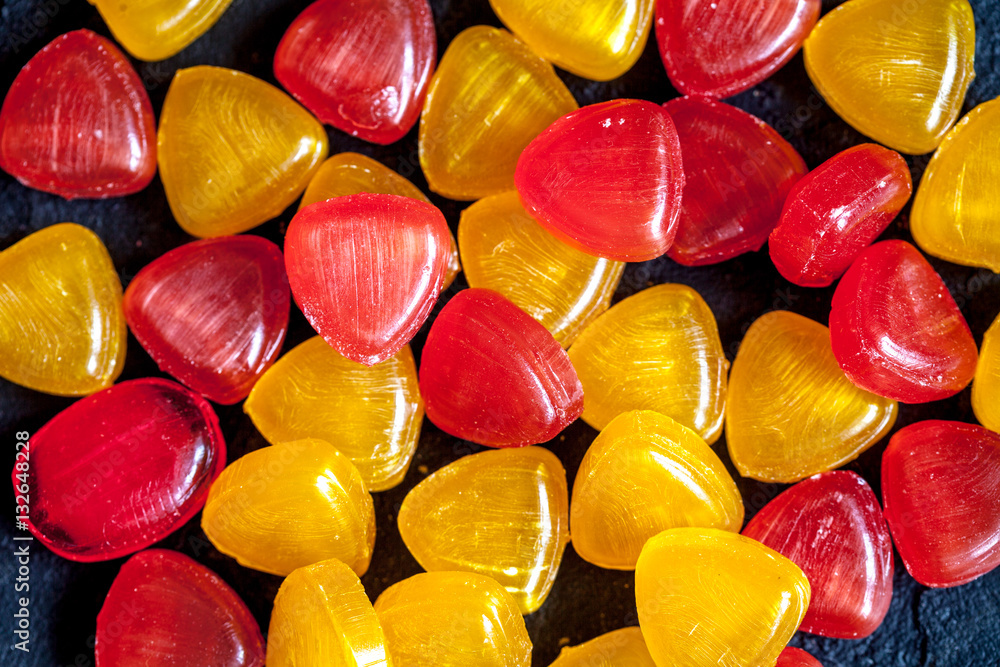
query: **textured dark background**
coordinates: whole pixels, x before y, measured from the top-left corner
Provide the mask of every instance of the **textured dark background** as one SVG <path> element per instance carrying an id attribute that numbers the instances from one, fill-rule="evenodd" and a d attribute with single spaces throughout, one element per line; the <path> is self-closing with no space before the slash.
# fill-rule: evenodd
<path id="1" fill-rule="evenodd" d="M 894 598 L 886 622 L 871 638 L 860 641 L 832 640 L 799 633 L 791 642 L 808 650 L 827 666 L 1000 665 L 1000 569 L 957 589 L 931 590 L 914 583 L 897 557 Z M 0 597 L 0 665 L 92 666 L 96 614 L 123 560 L 81 565 L 58 557 L 32 542 L 31 581 L 32 653 L 13 652 L 13 491 L 4 481 L 0 561 L 4 589 Z M 158 177 L 147 190 L 124 199 L 68 202 L 24 187 L 0 172 L 0 248 L 5 248 L 39 228 L 69 220 L 92 228 L 104 240 L 126 286 L 138 270 L 165 251 L 191 240 L 173 221 Z M 795 286 L 780 278 L 764 249 L 715 266 L 690 269 L 664 258 L 627 267 L 616 301 L 652 284 L 685 282 L 699 291 L 715 313 L 725 349 L 731 361 L 746 330 L 757 317 L 772 309 L 789 309 L 826 324 L 833 289 L 812 290 Z M 636 621 L 632 573 L 602 570 L 582 561 L 569 547 L 549 601 L 525 620 L 535 646 L 534 664 L 545 667 L 565 644 L 575 644 Z M 309 0 L 236 0 L 213 29 L 175 57 L 157 64 L 133 61 L 158 113 L 172 76 L 177 69 L 205 63 L 239 69 L 274 83 L 270 62 L 282 33 Z M 829 110 L 809 82 L 799 55 L 770 80 L 728 101 L 769 122 L 796 147 L 812 169 L 838 151 L 866 140 Z M 426 420 L 415 460 L 402 485 L 374 496 L 379 526 L 375 556 L 363 582 L 372 600 L 389 585 L 421 570 L 403 545 L 393 520 L 405 493 L 431 471 L 479 448 L 445 435 Z M 0 90 L 6 91 L 18 71 L 34 53 L 59 34 L 83 27 L 111 37 L 95 9 L 83 0 L 4 0 L 0 17 Z M 216 571 L 243 597 L 265 631 L 280 579 L 241 567 L 208 544 L 196 518 L 157 546 L 183 551 Z M 560 72 L 581 105 L 625 96 L 661 102 L 678 95 L 667 80 L 652 38 L 640 60 L 626 76 L 608 83 L 591 82 Z M 1000 275 L 931 259 L 964 312 L 978 343 L 1000 308 Z M 12 466 L 16 430 L 34 431 L 73 400 L 44 395 L 0 380 L 0 445 L 6 449 L 7 466 Z M 977 28 L 976 77 L 962 111 L 1000 95 L 1000 8 L 996 0 L 972 0 Z M 330 129 L 331 153 L 352 150 L 380 160 L 428 191 L 417 160 L 416 127 L 401 141 L 387 148 L 370 145 Z M 459 31 L 474 24 L 500 25 L 486 0 L 432 0 L 440 54 Z M 267 444 L 238 406 L 217 407 L 232 460 Z M 974 421 L 968 389 L 952 399 L 923 406 L 902 406 L 896 428 L 927 418 Z M 579 420 L 548 446 L 563 460 L 571 479 L 596 432 Z M 750 517 L 785 487 L 737 478 Z M 130 335 L 123 379 L 160 375 L 154 363 Z M 880 495 L 879 466 L 884 440 L 847 467 L 863 475 Z M 294 307 L 285 351 L 312 335 L 311 328 Z M 292 210 L 253 231 L 280 244 Z M 431 194 L 454 230 L 463 205 Z M 909 240 L 908 206 L 883 236 Z M 924 156 L 909 159 L 916 184 L 929 158 Z M 734 474 L 723 439 L 714 447 Z M 413 342 L 418 356 L 427 326 Z M 466 287 L 461 276 L 449 292 Z M 840 3 L 824 1 L 824 12 Z"/>

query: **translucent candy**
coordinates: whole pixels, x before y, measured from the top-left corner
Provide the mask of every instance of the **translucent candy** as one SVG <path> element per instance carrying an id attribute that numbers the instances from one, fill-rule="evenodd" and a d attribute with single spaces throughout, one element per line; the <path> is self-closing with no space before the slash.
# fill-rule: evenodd
<path id="1" fill-rule="evenodd" d="M 983 340 L 979 355 L 979 359 L 972 389 L 972 406 L 977 419 L 986 427 L 996 432 L 1000 432 L 1000 316 L 998 316 L 983 336 Z"/>
<path id="2" fill-rule="evenodd" d="M 639 627 L 629 627 L 606 633 L 596 638 L 573 647 L 564 647 L 555 662 L 551 663 L 550 667 L 655 667 Z"/>
<path id="3" fill-rule="evenodd" d="M 139 2 L 127 3 L 120 0 L 87 0 L 95 5 L 115 37 L 131 54 L 140 59 L 150 61 L 163 60 L 179 52 L 211 28 L 233 0 L 143 0 Z"/>

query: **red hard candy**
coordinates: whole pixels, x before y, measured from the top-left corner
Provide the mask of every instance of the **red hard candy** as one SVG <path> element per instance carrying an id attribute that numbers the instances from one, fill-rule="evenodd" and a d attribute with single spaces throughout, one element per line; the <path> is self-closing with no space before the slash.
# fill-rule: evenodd
<path id="1" fill-rule="evenodd" d="M 809 653 L 801 649 L 793 647 L 786 647 L 779 656 L 778 660 L 775 667 L 823 667 L 821 663 Z"/>
<path id="2" fill-rule="evenodd" d="M 435 319 L 423 349 L 419 380 L 428 418 L 441 429 L 457 437 L 492 447 L 512 447 L 544 442 L 554 437 L 581 414 L 583 407 L 583 389 L 567 354 L 544 327 L 500 294 L 488 289 L 467 289 L 452 298 Z"/>

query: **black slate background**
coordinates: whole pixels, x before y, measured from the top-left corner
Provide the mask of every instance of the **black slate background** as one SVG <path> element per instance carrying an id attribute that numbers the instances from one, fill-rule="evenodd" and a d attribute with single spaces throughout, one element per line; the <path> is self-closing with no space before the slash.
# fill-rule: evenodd
<path id="1" fill-rule="evenodd" d="M 897 557 L 894 599 L 886 622 L 871 638 L 859 641 L 833 640 L 800 633 L 792 640 L 831 667 L 870 666 L 1000 666 L 1000 569 L 957 589 L 934 590 L 921 587 L 906 573 Z M 82 565 L 59 558 L 34 541 L 31 548 L 31 654 L 12 650 L 15 564 L 12 489 L 4 481 L 0 560 L 4 591 L 0 595 L 0 665 L 92 666 L 95 617 L 122 560 Z M 0 248 L 5 248 L 40 228 L 70 220 L 94 229 L 107 245 L 124 284 L 156 256 L 191 239 L 173 221 L 158 177 L 147 190 L 124 199 L 68 202 L 24 187 L 0 172 Z M 773 268 L 765 249 L 715 266 L 690 269 L 664 258 L 627 267 L 616 301 L 648 286 L 666 282 L 686 283 L 699 291 L 715 313 L 725 349 L 731 361 L 746 330 L 757 317 L 772 309 L 788 309 L 826 324 L 833 289 L 812 290 L 788 284 Z M 575 644 L 636 621 L 632 574 L 602 570 L 584 562 L 569 547 L 549 601 L 525 620 L 535 645 L 534 665 L 548 665 L 564 644 Z M 309 0 L 235 0 L 214 28 L 174 58 L 156 64 L 133 61 L 158 113 L 174 71 L 203 63 L 240 69 L 274 83 L 270 62 L 282 33 Z M 801 153 L 810 167 L 866 139 L 839 119 L 812 88 L 799 56 L 768 81 L 728 101 L 771 123 Z M 401 486 L 375 495 L 378 529 L 376 553 L 363 583 L 373 599 L 389 585 L 421 570 L 403 545 L 393 520 L 405 493 L 432 470 L 480 448 L 445 435 L 425 420 L 415 461 Z M 95 9 L 83 0 L 4 0 L 0 14 L 0 90 L 6 91 L 21 66 L 39 49 L 62 32 L 85 27 L 111 37 Z M 240 567 L 208 544 L 196 518 L 157 546 L 180 550 L 212 568 L 242 596 L 265 631 L 280 579 Z M 678 95 L 666 78 L 652 38 L 639 62 L 626 76 L 608 83 L 591 82 L 560 72 L 581 105 L 625 96 L 661 102 Z M 931 259 L 964 312 L 978 343 L 1000 308 L 1000 275 Z M 0 380 L 0 445 L 12 467 L 16 430 L 35 431 L 73 400 L 44 395 Z M 1000 6 L 996 0 L 972 0 L 977 25 L 976 77 L 962 111 L 1000 95 Z M 416 128 L 394 146 L 374 147 L 330 128 L 331 153 L 351 150 L 377 158 L 428 191 L 417 160 Z M 486 0 L 432 0 L 440 54 L 459 31 L 476 24 L 500 25 Z M 232 460 L 266 444 L 238 406 L 217 407 Z M 928 417 L 974 422 L 968 389 L 952 399 L 923 406 L 901 406 L 897 428 Z M 571 480 L 595 432 L 580 420 L 548 445 L 563 460 Z M 785 487 L 737 478 L 750 517 Z M 155 365 L 130 335 L 123 379 L 160 375 Z M 863 475 L 880 495 L 879 466 L 884 440 L 847 467 Z M 285 351 L 313 335 L 302 315 L 294 307 Z M 293 209 L 252 231 L 280 243 Z M 430 194 L 455 230 L 462 204 Z M 907 207 L 883 237 L 909 240 Z M 924 156 L 908 159 L 916 184 L 929 158 Z M 735 476 L 723 439 L 714 447 Z M 426 325 L 413 343 L 418 356 L 427 330 Z M 449 293 L 466 286 L 461 276 Z M 840 3 L 825 0 L 824 12 Z M 920 0 L 899 0 L 903 6 Z"/>

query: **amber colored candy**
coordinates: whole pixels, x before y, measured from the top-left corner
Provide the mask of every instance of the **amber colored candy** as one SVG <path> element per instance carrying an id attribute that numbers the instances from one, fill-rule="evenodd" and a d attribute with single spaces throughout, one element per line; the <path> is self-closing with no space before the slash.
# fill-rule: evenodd
<path id="1" fill-rule="evenodd" d="M 385 634 L 388 648 L 396 667 L 530 667 L 532 644 L 516 602 L 503 586 L 490 577 L 470 572 L 440 572 L 419 573 L 390 586 L 375 601 L 374 608 Z"/>
<path id="2" fill-rule="evenodd" d="M 281 585 L 274 602 L 268 633 L 266 664 L 270 667 L 302 667 L 312 665 L 338 667 L 391 667 L 394 663 L 390 657 L 382 627 L 362 584 L 350 567 L 334 558 L 293 570 Z"/>
<path id="3" fill-rule="evenodd" d="M 160 174 L 172 213 L 184 231 L 198 237 L 224 236 L 244 232 L 282 213 L 303 191 L 327 154 L 327 132 L 307 111 L 279 89 L 248 74 L 219 67 L 199 66 L 178 70 L 170 86 L 159 118 L 158 151 Z"/>
<path id="4" fill-rule="evenodd" d="M 568 499 L 565 471 L 555 455 L 539 446 L 514 449 L 489 450 L 464 457 L 440 469 L 422 481 L 408 493 L 399 509 L 398 524 L 403 541 L 418 562 L 428 571 L 469 571 L 493 577 L 511 593 L 523 614 L 531 613 L 541 606 L 553 585 L 568 538 Z"/>
<path id="5" fill-rule="evenodd" d="M 179 52 L 211 28 L 233 0 L 165 0 L 134 2 L 130 3 L 119 0 L 87 0 L 95 5 L 117 41 L 135 57 L 148 61 L 163 60 Z"/>
<path id="6" fill-rule="evenodd" d="M 976 418 L 987 428 L 996 432 L 1000 432 L 1000 316 L 998 316 L 983 336 L 982 344 L 979 353 L 979 359 L 973 383 L 971 401 Z"/>
<path id="7" fill-rule="evenodd" d="M 1000 273 L 1000 198 L 997 193 L 997 184 L 1000 180 L 1000 160 L 996 148 L 1000 143 L 1000 98 L 975 107 L 947 134 L 925 170 L 913 204 L 910 219 L 910 230 L 917 244 L 928 254 L 962 265 L 985 267 Z"/>
<path id="8" fill-rule="evenodd" d="M 666 284 L 646 289 L 618 303 L 587 327 L 570 348 L 569 355 L 584 388 L 585 397 L 583 419 L 595 429 L 602 430 L 618 415 L 631 410 L 651 410 L 670 417 L 695 432 L 711 445 L 721 434 L 726 400 L 728 363 L 724 354 L 713 314 L 699 294 L 686 285 Z"/>
<path id="9" fill-rule="evenodd" d="M 642 551 L 636 567 L 636 598 L 640 628 L 656 664 L 678 667 L 757 667 L 773 665 L 802 620 L 810 599 L 809 581 L 796 565 L 770 548 L 738 534 L 708 528 L 675 528 L 661 533 L 648 541 Z"/>
<path id="10" fill-rule="evenodd" d="M 411 462 L 419 437 L 423 414 L 423 402 L 419 393 L 417 370 L 411 350 L 407 345 L 386 361 L 371 367 L 346 359 L 317 335 L 300 344 L 284 355 L 255 385 L 244 405 L 244 409 L 258 429 L 270 443 L 279 443 L 308 438 L 317 438 L 329 443 L 353 462 L 370 491 L 381 491 L 394 487 L 401 482 Z"/>
<path id="11" fill-rule="evenodd" d="M 596 638 L 573 647 L 564 647 L 557 658 L 549 667 L 656 667 L 647 647 L 640 629 L 636 627 L 628 627 L 606 633 Z"/>
<path id="12" fill-rule="evenodd" d="M 465 275 L 470 287 L 491 289 L 500 293 L 543 325 L 561 345 L 568 346 L 586 326 L 608 308 L 625 266 L 622 262 L 595 257 L 567 245 L 550 234 L 525 211 L 515 191 L 484 198 L 462 211 L 458 234 Z"/>
<path id="13" fill-rule="evenodd" d="M 713 450 L 697 434 L 670 418 L 651 411 L 631 411 L 614 418 L 593 442 L 585 454 L 575 478 L 571 504 L 571 531 L 574 548 L 582 559 L 602 567 L 627 570 L 633 569 L 645 542 L 664 530 L 677 527 L 707 527 L 739 532 L 743 523 L 744 510 L 740 493 L 725 467 Z"/>
<path id="14" fill-rule="evenodd" d="M 419 133 L 419 160 L 431 190 L 452 199 L 473 200 L 514 189 L 514 172 L 520 153 L 534 137 L 559 117 L 577 108 L 574 98 L 549 64 L 534 54 L 520 41 L 505 31 L 486 26 L 475 26 L 465 30 L 453 39 L 442 58 L 432 79 L 421 118 Z"/>
<path id="15" fill-rule="evenodd" d="M 804 43 L 804 60 L 808 75 L 825 100 L 839 116 L 860 132 L 893 149 L 910 154 L 924 154 L 935 149 L 959 115 L 967 89 L 974 76 L 975 27 L 973 13 L 967 0 L 923 0 L 901 6 L 898 0 L 852 0 L 837 7 L 820 20 Z"/>
<path id="16" fill-rule="evenodd" d="M 202 517 L 201 525 L 207 537 L 218 550 L 237 559 L 245 567 L 284 576 L 298 568 L 332 558 L 342 560 L 361 576 L 367 571 L 375 541 L 375 522 L 373 501 L 358 471 L 349 460 L 326 442 L 313 438 L 269 446 L 249 453 L 227 467 L 212 486 Z"/>
<path id="17" fill-rule="evenodd" d="M 126 346 L 126 325 L 122 310 L 122 287 L 107 250 L 98 236 L 80 225 L 65 223 L 44 228 L 33 233 L 0 253 L 0 281 L 3 285 L 0 301 L 0 375 L 12 382 L 46 393 L 69 396 L 89 394 L 110 386 L 122 371 Z"/>
<path id="18" fill-rule="evenodd" d="M 789 311 L 773 311 L 761 316 L 751 325 L 740 346 L 730 375 L 729 398 L 726 414 L 726 436 L 731 458 L 741 475 L 768 482 L 790 483 L 840 466 L 854 459 L 886 434 L 895 422 L 899 406 L 895 401 L 877 396 L 855 386 L 842 371 L 832 351 L 829 328 Z"/>
<path id="19" fill-rule="evenodd" d="M 775 667 L 823 667 L 823 665 L 815 658 L 804 650 L 794 647 L 786 647 L 780 654 Z"/>

